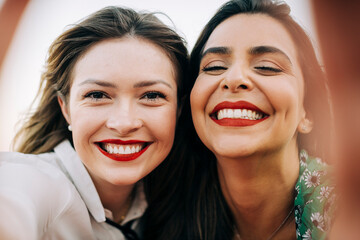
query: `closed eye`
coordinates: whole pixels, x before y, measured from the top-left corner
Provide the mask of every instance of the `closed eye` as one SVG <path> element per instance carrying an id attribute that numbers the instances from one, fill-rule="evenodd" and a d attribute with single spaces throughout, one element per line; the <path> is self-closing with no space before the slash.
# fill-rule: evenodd
<path id="1" fill-rule="evenodd" d="M 223 70 L 227 70 L 227 68 L 222 66 L 212 66 L 208 67 L 205 67 L 201 70 L 205 72 L 216 71 Z"/>
<path id="2" fill-rule="evenodd" d="M 275 72 L 276 73 L 283 72 L 282 69 L 278 68 L 271 67 L 265 66 L 257 66 L 259 67 L 254 67 L 255 69 L 265 71 Z"/>

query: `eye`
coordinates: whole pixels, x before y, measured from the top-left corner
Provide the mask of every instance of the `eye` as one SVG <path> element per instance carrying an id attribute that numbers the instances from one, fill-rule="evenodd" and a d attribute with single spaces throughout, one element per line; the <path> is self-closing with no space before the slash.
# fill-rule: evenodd
<path id="1" fill-rule="evenodd" d="M 84 95 L 84 98 L 89 98 L 95 100 L 95 101 L 103 98 L 109 98 L 104 92 L 98 91 L 92 91 L 94 92 L 90 92 Z"/>
<path id="2" fill-rule="evenodd" d="M 148 101 L 156 101 L 162 99 L 166 99 L 166 97 L 163 93 L 155 91 L 149 91 L 151 92 L 147 92 L 140 98 L 143 99 L 144 99 Z"/>
<path id="3" fill-rule="evenodd" d="M 224 64 L 223 62 L 219 61 L 214 61 L 216 62 L 212 62 L 206 65 L 201 69 L 202 71 L 203 72 L 210 75 L 220 75 L 225 71 L 228 69 Z"/>
<path id="4" fill-rule="evenodd" d="M 255 68 L 255 69 L 267 72 L 272 72 L 277 73 L 282 72 L 282 69 L 273 67 L 265 66 L 258 66 L 253 68 Z"/>
<path id="5" fill-rule="evenodd" d="M 202 71 L 207 72 L 214 71 L 227 70 L 227 68 L 222 66 L 207 66 L 203 68 Z"/>

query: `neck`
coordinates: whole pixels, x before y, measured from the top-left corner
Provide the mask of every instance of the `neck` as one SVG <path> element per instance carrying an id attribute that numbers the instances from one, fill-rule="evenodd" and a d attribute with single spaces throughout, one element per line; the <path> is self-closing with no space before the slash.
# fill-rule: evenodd
<path id="1" fill-rule="evenodd" d="M 248 156 L 240 159 L 227 159 L 218 157 L 218 171 L 220 184 L 225 198 L 229 206 L 233 213 L 236 223 L 236 227 L 243 239 L 267 239 L 282 223 L 294 206 L 294 188 L 299 175 L 299 160 L 297 148 L 292 151 L 288 151 L 282 150 L 271 153 Z M 295 228 L 292 227 L 293 231 L 291 236 L 294 236 Z M 291 216 L 288 221 L 295 220 Z M 282 228 L 278 233 L 284 232 Z"/>
<path id="2" fill-rule="evenodd" d="M 100 198 L 103 206 L 107 209 L 111 211 L 113 215 L 113 221 L 118 223 L 122 221 L 124 216 L 126 215 L 131 205 L 133 196 L 134 185 L 129 185 L 121 186 L 108 184 L 102 184 L 95 180 L 94 183 Z"/>

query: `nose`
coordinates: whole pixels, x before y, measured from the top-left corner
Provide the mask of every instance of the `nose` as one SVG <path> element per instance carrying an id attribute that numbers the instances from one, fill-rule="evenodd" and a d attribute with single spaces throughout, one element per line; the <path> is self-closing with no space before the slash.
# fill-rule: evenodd
<path id="1" fill-rule="evenodd" d="M 224 90 L 228 90 L 232 92 L 236 92 L 240 90 L 251 90 L 254 86 L 252 80 L 248 77 L 246 73 L 242 68 L 238 66 L 235 66 L 230 69 L 229 68 L 221 84 L 222 89 Z"/>
<path id="2" fill-rule="evenodd" d="M 117 107 L 117 108 L 110 112 L 108 118 L 106 122 L 106 127 L 112 130 L 117 132 L 120 136 L 125 136 L 140 129 L 143 125 L 143 121 L 139 118 L 136 112 L 136 110 L 133 110 L 129 107 Z"/>

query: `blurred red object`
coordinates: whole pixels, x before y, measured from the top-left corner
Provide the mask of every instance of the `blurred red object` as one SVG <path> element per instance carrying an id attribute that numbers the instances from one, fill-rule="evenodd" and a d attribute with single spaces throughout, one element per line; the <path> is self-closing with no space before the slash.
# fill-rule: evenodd
<path id="1" fill-rule="evenodd" d="M 335 138 L 337 151 L 334 161 L 336 165 L 336 174 L 340 198 L 338 215 L 329 239 L 333 240 L 342 239 L 359 239 L 360 233 L 360 119 L 360 2 L 347 0 L 343 1 L 331 0 L 317 0 L 311 2 L 313 7 L 315 20 L 321 51 L 329 81 L 334 104 L 335 128 L 336 134 Z"/>
<path id="2" fill-rule="evenodd" d="M 2 65 L 2 64 L 6 55 L 7 50 L 10 44 L 19 22 L 27 4 L 30 0 L 5 0 L 0 10 L 0 70 Z"/>

